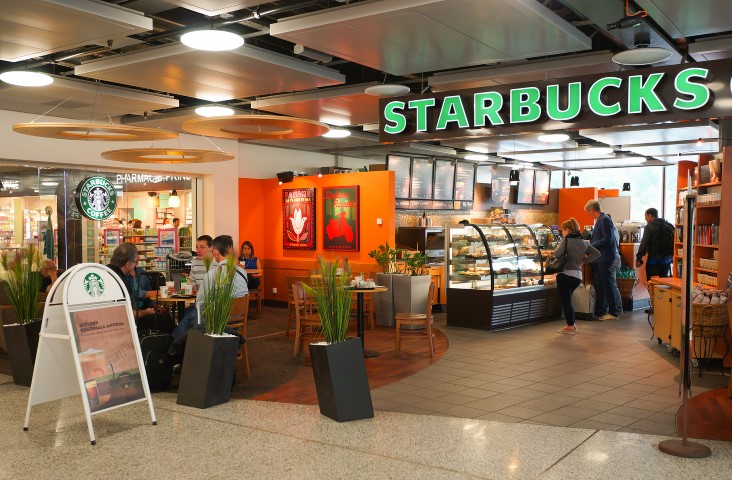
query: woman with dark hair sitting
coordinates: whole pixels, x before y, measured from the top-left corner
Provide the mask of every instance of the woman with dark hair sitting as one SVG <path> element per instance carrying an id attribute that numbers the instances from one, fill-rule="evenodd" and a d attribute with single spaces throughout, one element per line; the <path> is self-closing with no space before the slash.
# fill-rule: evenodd
<path id="1" fill-rule="evenodd" d="M 261 282 L 261 265 L 258 259 L 254 254 L 254 249 L 253 244 L 247 240 L 242 243 L 240 251 L 239 262 L 242 267 L 247 270 L 260 270 L 260 272 L 247 272 L 248 280 L 248 289 L 253 290 L 258 288 Z"/>

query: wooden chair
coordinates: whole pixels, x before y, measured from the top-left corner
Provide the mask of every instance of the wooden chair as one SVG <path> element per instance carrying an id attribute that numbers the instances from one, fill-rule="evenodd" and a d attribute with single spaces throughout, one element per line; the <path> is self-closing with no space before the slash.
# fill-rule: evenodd
<path id="1" fill-rule="evenodd" d="M 295 321 L 295 315 L 296 305 L 302 306 L 304 299 L 304 294 L 300 297 L 296 303 L 295 298 L 293 295 L 293 290 L 292 286 L 297 283 L 308 283 L 310 279 L 308 276 L 287 276 L 286 279 L 288 295 L 288 317 L 286 325 L 285 335 L 289 337 L 290 329 L 290 323 Z"/>
<path id="2" fill-rule="evenodd" d="M 249 289 L 249 295 L 250 301 L 255 302 L 256 309 L 256 313 L 259 314 L 262 312 L 262 307 L 264 287 L 263 282 L 263 274 L 260 278 L 260 282 L 259 286 L 255 289 Z"/>
<path id="3" fill-rule="evenodd" d="M 430 282 L 427 300 L 426 313 L 396 313 L 395 317 L 396 323 L 396 348 L 395 355 L 399 356 L 401 335 L 407 332 L 402 332 L 401 325 L 411 325 L 426 326 L 426 331 L 427 341 L 430 357 L 434 357 L 434 345 L 432 329 L 433 320 L 432 309 L 435 284 Z M 419 334 L 423 332 L 413 332 Z"/>
<path id="4" fill-rule="evenodd" d="M 227 326 L 238 331 L 246 340 L 247 330 L 247 324 L 250 299 L 249 295 L 243 295 L 245 296 L 234 298 L 232 300 L 232 305 Z M 244 373 L 248 380 L 250 377 L 250 371 L 248 359 L 247 343 L 245 343 L 241 346 L 240 353 L 242 358 Z"/>
<path id="5" fill-rule="evenodd" d="M 293 309 L 295 316 L 295 337 L 294 342 L 293 357 L 297 355 L 302 348 L 304 343 L 307 339 L 316 340 L 322 337 L 320 334 L 321 330 L 321 322 L 319 316 L 310 310 L 308 301 L 301 282 L 296 282 L 291 285 L 293 298 L 299 298 L 303 301 L 296 303 Z"/>

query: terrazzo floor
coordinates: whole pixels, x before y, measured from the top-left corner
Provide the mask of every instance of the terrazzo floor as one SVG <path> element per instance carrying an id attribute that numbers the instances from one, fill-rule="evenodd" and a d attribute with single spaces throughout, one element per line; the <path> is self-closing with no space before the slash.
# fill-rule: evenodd
<path id="1" fill-rule="evenodd" d="M 205 410 L 176 406 L 174 392 L 153 395 L 158 426 L 151 425 L 147 404 L 136 404 L 93 416 L 97 445 L 91 446 L 79 396 L 33 406 L 29 432 L 22 431 L 28 389 L 13 385 L 10 376 L 0 375 L 0 452 L 0 479 L 37 478 L 186 478 L 358 479 L 362 478 L 437 479 L 481 478 L 486 479 L 728 479 L 732 470 L 732 443 L 704 441 L 714 452 L 708 459 L 683 459 L 662 454 L 656 447 L 666 436 L 609 430 L 636 430 L 637 419 L 625 426 L 604 422 L 589 406 L 599 394 L 618 402 L 651 401 L 673 396 L 673 358 L 667 360 L 660 347 L 614 338 L 613 330 L 639 328 L 632 336 L 646 335 L 633 317 L 615 322 L 580 325 L 581 333 L 572 338 L 554 333 L 554 323 L 506 332 L 486 333 L 447 328 L 452 346 L 443 359 L 415 376 L 374 391 L 376 418 L 341 424 L 321 416 L 315 406 L 240 400 Z M 587 418 L 546 412 L 522 404 L 532 400 L 515 393 L 512 404 L 506 396 L 502 408 L 491 406 L 489 410 L 452 403 L 438 392 L 472 398 L 470 390 L 485 390 L 487 384 L 513 387 L 501 394 L 528 388 L 520 377 L 539 371 L 543 381 L 529 380 L 531 385 L 590 384 L 588 379 L 575 376 L 597 370 L 598 357 L 615 368 L 593 378 L 605 378 L 608 388 L 575 400 L 584 401 Z M 407 412 L 404 404 L 385 412 L 386 402 L 399 403 L 411 395 L 413 401 L 435 401 L 433 412 L 423 403 L 418 416 Z M 547 414 L 571 417 L 571 427 L 540 425 L 537 417 Z M 658 376 L 658 390 L 669 390 L 664 393 L 642 391 L 638 386 L 652 381 Z M 504 411 L 512 408 L 536 410 L 528 420 Z M 413 393 L 419 389 L 432 391 L 432 399 Z M 455 409 L 456 415 L 439 411 L 445 403 Z M 544 423 L 565 421 L 558 417 L 543 417 Z M 512 372 L 510 376 L 488 377 L 498 371 Z M 494 367 L 486 369 L 478 359 L 489 360 Z M 615 374 L 624 382 L 620 385 L 610 382 Z M 534 388 L 534 398 L 545 396 Z M 556 394 L 549 386 L 546 395 Z M 641 392 L 640 396 L 623 392 Z"/>

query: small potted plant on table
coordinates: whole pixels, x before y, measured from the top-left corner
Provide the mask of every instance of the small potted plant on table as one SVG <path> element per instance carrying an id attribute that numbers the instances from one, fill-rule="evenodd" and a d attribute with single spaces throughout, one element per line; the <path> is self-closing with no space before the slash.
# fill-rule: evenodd
<path id="1" fill-rule="evenodd" d="M 39 316 L 39 295 L 42 279 L 39 272 L 40 266 L 40 256 L 37 249 L 33 244 L 28 247 L 14 252 L 4 252 L 0 258 L 0 278 L 3 282 L 5 293 L 14 311 L 17 323 L 2 326 L 7 346 L 8 355 L 15 385 L 31 386 L 34 365 L 42 322 Z"/>
<path id="2" fill-rule="evenodd" d="M 304 285 L 305 292 L 314 299 L 320 318 L 324 342 L 309 345 L 313 371 L 321 414 L 340 422 L 374 417 L 361 340 L 357 338 L 348 339 L 348 327 L 350 315 L 351 293 L 346 287 L 350 284 L 350 270 L 346 260 L 341 272 L 337 261 L 329 262 L 320 256 L 318 263 L 318 270 L 312 278 L 311 285 Z"/>

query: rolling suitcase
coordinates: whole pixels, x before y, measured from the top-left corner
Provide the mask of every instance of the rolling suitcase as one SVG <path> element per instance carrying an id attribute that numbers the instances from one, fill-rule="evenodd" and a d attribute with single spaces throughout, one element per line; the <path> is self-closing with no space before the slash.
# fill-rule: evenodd
<path id="1" fill-rule="evenodd" d="M 577 287 L 573 293 L 571 301 L 575 312 L 575 318 L 580 319 L 588 320 L 592 319 L 594 313 L 596 296 L 594 286 L 590 284 L 589 285 L 585 283 L 584 267 L 583 265 L 583 283 Z"/>
<path id="2" fill-rule="evenodd" d="M 139 332 L 139 337 L 141 352 L 147 376 L 148 384 L 151 390 L 156 389 L 164 389 L 168 387 L 172 380 L 174 358 L 168 354 L 168 350 L 173 340 L 172 335 L 154 330 L 145 330 Z"/>

